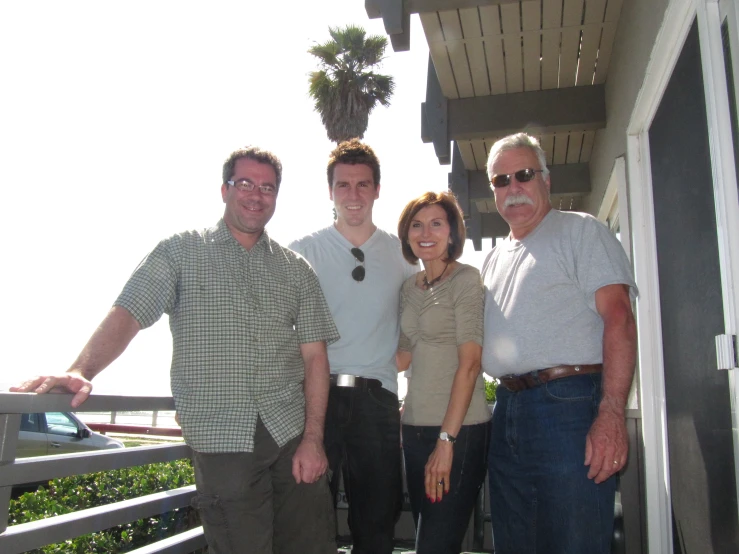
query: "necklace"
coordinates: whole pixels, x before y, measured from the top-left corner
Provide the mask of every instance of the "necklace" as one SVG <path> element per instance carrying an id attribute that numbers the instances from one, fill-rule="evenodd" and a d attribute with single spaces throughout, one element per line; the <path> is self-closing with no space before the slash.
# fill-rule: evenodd
<path id="1" fill-rule="evenodd" d="M 426 290 L 430 288 L 441 280 L 450 262 L 447 262 L 444 269 L 440 275 L 428 282 L 426 271 L 424 271 L 423 281 L 423 285 Z"/>

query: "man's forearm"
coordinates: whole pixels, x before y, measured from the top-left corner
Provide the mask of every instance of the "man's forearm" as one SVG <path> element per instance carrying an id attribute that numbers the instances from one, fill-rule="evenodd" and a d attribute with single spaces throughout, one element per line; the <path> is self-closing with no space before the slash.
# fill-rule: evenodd
<path id="1" fill-rule="evenodd" d="M 114 361 L 125 349 L 140 329 L 140 324 L 126 309 L 117 306 L 112 308 L 105 318 L 93 334 L 77 358 L 67 372 L 76 373 L 90 380 Z"/>
<path id="2" fill-rule="evenodd" d="M 329 365 L 327 356 L 325 352 L 315 354 L 305 361 L 305 372 L 304 387 L 306 407 L 306 413 L 304 437 L 323 442 L 325 417 L 329 392 Z"/>
<path id="3" fill-rule="evenodd" d="M 636 330 L 633 315 L 630 310 L 605 321 L 603 339 L 603 373 L 601 407 L 618 413 L 624 413 L 634 374 L 636 355 Z"/>

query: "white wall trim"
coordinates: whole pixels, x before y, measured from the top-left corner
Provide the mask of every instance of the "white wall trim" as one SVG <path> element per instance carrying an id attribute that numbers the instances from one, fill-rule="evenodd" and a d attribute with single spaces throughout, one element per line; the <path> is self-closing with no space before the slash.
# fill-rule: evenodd
<path id="1" fill-rule="evenodd" d="M 695 15 L 694 0 L 672 0 L 666 10 L 662 25 L 657 35 L 645 76 L 645 80 L 636 100 L 627 131 L 627 135 L 637 135 L 644 130 L 648 129 L 659 106 L 663 95 Z"/>
<path id="2" fill-rule="evenodd" d="M 654 44 L 642 87 L 637 97 L 627 130 L 627 167 L 633 251 L 634 270 L 640 293 L 636 308 L 639 347 L 638 364 L 640 371 L 640 404 L 642 412 L 642 429 L 644 441 L 646 514 L 648 552 L 656 553 L 673 552 L 671 497 L 662 333 L 656 241 L 648 132 L 694 19 L 696 11 L 694 0 L 671 0 Z"/>
<path id="3" fill-rule="evenodd" d="M 721 30 L 722 16 L 718 0 L 699 0 L 697 8 L 704 86 L 706 98 L 707 118 L 711 160 L 724 313 L 725 334 L 736 334 L 739 327 L 739 300 L 736 288 L 739 277 L 739 201 L 730 109 Z M 739 418 L 736 405 L 739 398 L 739 384 L 734 370 L 729 373 L 729 389 L 733 434 L 734 465 L 737 488 L 737 496 L 739 496 Z M 736 7 L 733 3 L 726 8 L 732 46 L 736 45 L 736 36 L 739 30 L 736 17 Z M 739 85 L 739 75 L 733 70 L 737 67 L 735 63 L 732 72 L 735 85 Z M 739 55 L 738 51 L 732 47 L 733 58 Z"/>
<path id="4" fill-rule="evenodd" d="M 732 266 L 732 258 L 739 260 L 739 256 L 732 256 L 732 245 L 735 252 L 739 252 L 739 199 L 737 193 L 732 131 L 721 32 L 721 22 L 718 3 L 714 0 L 699 0 L 697 7 L 697 11 L 704 85 L 714 193 L 719 255 L 721 262 L 721 281 L 724 300 L 725 324 L 726 332 L 734 334 L 736 330 L 735 284 L 739 271 Z"/>
<path id="5" fill-rule="evenodd" d="M 623 164 L 623 157 L 619 157 L 615 161 L 604 195 L 599 208 L 597 217 L 601 222 L 605 223 L 610 214 L 613 209 L 614 202 L 618 201 L 618 195 L 619 189 L 617 179 L 619 175 L 617 166 L 620 159 Z"/>
<path id="6" fill-rule="evenodd" d="M 641 136 L 627 136 L 628 179 L 632 202 L 630 207 L 632 227 L 634 274 L 639 287 L 639 298 L 636 304 L 636 313 L 639 349 L 638 356 L 640 387 L 639 404 L 641 408 L 644 445 L 645 493 L 648 552 L 673 552 L 667 425 L 661 317 L 655 227 L 648 138 L 646 130 Z"/>

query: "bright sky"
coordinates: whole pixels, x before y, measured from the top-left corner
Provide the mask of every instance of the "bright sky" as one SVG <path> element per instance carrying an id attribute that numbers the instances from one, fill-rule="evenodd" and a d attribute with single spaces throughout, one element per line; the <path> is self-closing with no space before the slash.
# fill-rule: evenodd
<path id="1" fill-rule="evenodd" d="M 135 0 L 123 3 L 88 1 L 65 2 L 47 1 L 4 2 L 0 7 L 0 150 L 1 216 L 6 229 L 1 294 L 3 312 L 1 389 L 35 373 L 64 371 L 69 366 L 113 302 L 136 265 L 159 240 L 181 230 L 212 226 L 224 212 L 219 190 L 222 161 L 234 148 L 253 143 L 274 151 L 283 161 L 284 174 L 275 216 L 267 227 L 273 238 L 284 244 L 330 223 L 332 216 L 324 168 L 332 146 L 307 94 L 308 73 L 317 67 L 307 48 L 328 39 L 328 25 L 361 24 L 371 34 L 385 34 L 381 20 L 368 20 L 362 0 L 325 0 L 321 2 L 261 2 L 237 1 L 201 3 Z M 397 89 L 390 108 L 375 109 L 365 139 L 381 158 L 383 178 L 380 200 L 375 204 L 375 223 L 395 233 L 398 215 L 408 201 L 426 191 L 446 189 L 449 166 L 440 166 L 431 145 L 420 141 L 420 103 L 424 100 L 428 52 L 419 20 L 413 16 L 411 52 L 395 53 L 390 49 L 382 71 L 395 77 Z M 170 339 L 166 316 L 152 328 L 139 334 L 123 355 L 94 381 L 96 393 L 169 395 Z M 484 253 L 474 253 L 469 241 L 463 261 L 480 266 Z"/>

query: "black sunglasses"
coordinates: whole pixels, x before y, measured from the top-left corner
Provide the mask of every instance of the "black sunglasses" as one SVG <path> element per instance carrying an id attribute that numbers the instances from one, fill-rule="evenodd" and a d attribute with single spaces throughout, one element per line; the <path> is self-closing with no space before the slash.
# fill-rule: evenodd
<path id="1" fill-rule="evenodd" d="M 527 169 L 522 169 L 511 174 L 500 174 L 494 175 L 491 179 L 491 183 L 494 188 L 502 188 L 510 185 L 512 176 L 515 176 L 516 180 L 521 183 L 528 182 L 532 180 L 535 177 L 536 173 L 540 173 L 544 171 L 531 168 L 525 168 Z"/>
<path id="2" fill-rule="evenodd" d="M 360 265 L 358 265 L 352 270 L 351 275 L 355 281 L 360 282 L 364 280 L 365 276 L 365 270 L 364 263 L 365 259 L 364 252 L 360 249 L 355 247 L 350 250 L 352 254 Z"/>

